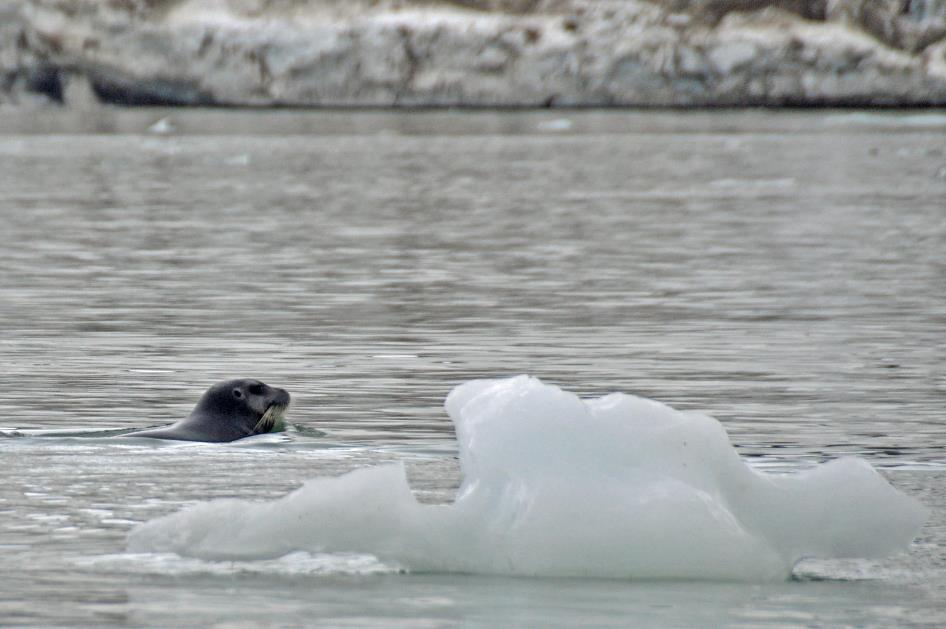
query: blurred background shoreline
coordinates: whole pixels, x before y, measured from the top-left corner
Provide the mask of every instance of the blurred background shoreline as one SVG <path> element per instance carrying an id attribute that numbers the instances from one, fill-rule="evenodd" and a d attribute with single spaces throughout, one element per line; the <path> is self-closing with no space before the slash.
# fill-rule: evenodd
<path id="1" fill-rule="evenodd" d="M 83 110 L 102 104 L 255 108 L 462 108 L 689 107 L 925 107 L 946 105 L 946 0 L 109 0 L 0 0 L 0 109 L 60 107 Z"/>

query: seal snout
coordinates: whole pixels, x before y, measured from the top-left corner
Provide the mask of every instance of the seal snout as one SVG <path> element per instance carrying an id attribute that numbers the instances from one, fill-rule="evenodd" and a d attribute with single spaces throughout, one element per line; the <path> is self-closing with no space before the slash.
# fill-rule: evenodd
<path id="1" fill-rule="evenodd" d="M 282 389 L 272 388 L 274 394 L 266 409 L 253 429 L 253 434 L 261 434 L 276 431 L 281 431 L 285 429 L 285 422 L 284 415 L 290 403 L 290 396 L 288 392 Z"/>
<path id="2" fill-rule="evenodd" d="M 289 406 L 291 400 L 291 396 L 286 390 L 279 388 L 273 388 L 274 394 L 273 399 L 270 405 L 277 405 L 285 407 Z"/>

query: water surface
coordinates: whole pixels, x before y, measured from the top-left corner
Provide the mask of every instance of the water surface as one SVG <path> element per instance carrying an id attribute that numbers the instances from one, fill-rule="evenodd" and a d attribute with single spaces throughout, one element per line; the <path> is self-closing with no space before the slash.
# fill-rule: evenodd
<path id="1" fill-rule="evenodd" d="M 806 113 L 278 113 L 107 110 L 0 115 L 0 210 L 6 235 L 0 249 L 0 431 L 4 481 L 0 490 L 0 618 L 11 624 L 207 626 L 213 624 L 432 626 L 561 625 L 939 625 L 946 607 L 946 473 L 946 348 L 946 121 L 940 114 Z M 790 470 L 848 453 L 863 456 L 934 511 L 911 553 L 881 561 L 808 562 L 791 583 L 758 585 L 521 579 L 378 573 L 370 563 L 298 555 L 273 563 L 220 564 L 124 554 L 125 536 L 134 524 L 213 497 L 274 498 L 309 478 L 394 459 L 406 460 L 414 489 L 424 501 L 449 501 L 458 482 L 453 431 L 440 404 L 452 386 L 471 378 L 529 373 L 588 396 L 623 390 L 709 413 L 722 420 L 741 454 L 760 467 Z M 255 376 L 294 394 L 289 419 L 299 427 L 286 437 L 224 446 L 152 443 L 39 433 L 142 428 L 185 416 L 202 390 L 220 378 Z"/>

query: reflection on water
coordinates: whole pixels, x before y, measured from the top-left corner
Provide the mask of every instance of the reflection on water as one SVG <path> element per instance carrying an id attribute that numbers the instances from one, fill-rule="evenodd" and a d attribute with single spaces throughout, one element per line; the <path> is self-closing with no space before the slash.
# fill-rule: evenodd
<path id="1" fill-rule="evenodd" d="M 328 448 L 242 449 L 140 451 L 141 445 L 37 445 L 37 440 L 6 440 L 2 448 L 9 480 L 0 504 L 16 534 L 2 543 L 26 545 L 15 569 L 32 563 L 36 580 L 15 586 L 21 599 L 37 595 L 65 552 L 118 553 L 128 524 L 213 495 L 275 496 L 305 478 L 407 453 L 419 457 L 411 480 L 432 499 L 448 497 L 457 480 L 442 399 L 453 385 L 474 377 L 529 373 L 587 395 L 627 390 L 721 418 L 741 452 L 767 465 L 793 464 L 855 451 L 878 465 L 920 467 L 943 464 L 946 300 L 945 126 L 934 116 L 913 115 L 902 125 L 896 116 L 744 113 L 680 114 L 278 114 L 104 111 L 0 118 L 0 205 L 5 237 L 0 250 L 0 430 L 145 427 L 182 418 L 209 383 L 249 375 L 288 389 L 294 395 L 289 421 L 328 432 Z M 926 481 L 910 481 L 929 505 L 944 502 Z M 166 116 L 169 134 L 146 132 Z M 74 507 L 109 510 L 111 517 L 69 510 Z M 76 595 L 85 576 L 61 590 Z"/>

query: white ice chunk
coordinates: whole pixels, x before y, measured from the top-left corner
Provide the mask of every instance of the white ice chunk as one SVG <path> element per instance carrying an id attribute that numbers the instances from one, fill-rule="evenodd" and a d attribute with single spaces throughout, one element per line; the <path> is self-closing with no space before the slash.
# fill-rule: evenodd
<path id="1" fill-rule="evenodd" d="M 473 381 L 455 388 L 445 402 L 456 427 L 463 481 L 454 504 L 422 505 L 413 497 L 401 464 L 367 468 L 336 478 L 317 478 L 281 499 L 259 503 L 237 500 L 214 500 L 141 525 L 132 532 L 129 545 L 135 552 L 168 552 L 207 559 L 266 559 L 301 551 L 313 553 L 370 553 L 381 561 L 414 570 L 527 575 L 650 578 L 767 579 L 788 577 L 795 562 L 804 557 L 876 557 L 907 548 L 928 513 L 917 501 L 893 488 L 866 462 L 849 457 L 794 474 L 769 474 L 751 469 L 738 456 L 719 421 L 702 414 L 677 411 L 659 402 L 619 393 L 588 401 L 533 378 L 522 376 L 509 379 Z"/>

